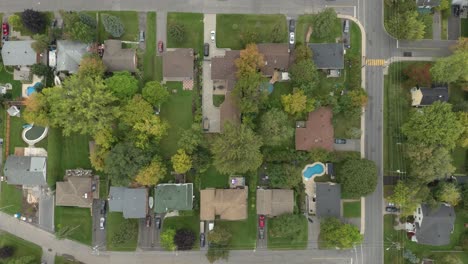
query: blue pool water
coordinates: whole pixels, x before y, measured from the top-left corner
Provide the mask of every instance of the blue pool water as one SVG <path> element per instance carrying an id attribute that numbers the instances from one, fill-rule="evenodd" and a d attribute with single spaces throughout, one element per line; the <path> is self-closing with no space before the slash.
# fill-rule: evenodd
<path id="1" fill-rule="evenodd" d="M 26 91 L 27 96 L 29 96 L 33 93 L 37 91 L 38 89 L 42 88 L 42 83 L 40 82 L 38 82 L 33 85 L 35 86 L 29 86 Z"/>
<path id="2" fill-rule="evenodd" d="M 318 175 L 323 173 L 324 171 L 324 166 L 321 164 L 316 164 L 314 165 L 306 168 L 306 169 L 303 174 L 304 177 L 308 179 L 309 179 L 315 175 Z"/>

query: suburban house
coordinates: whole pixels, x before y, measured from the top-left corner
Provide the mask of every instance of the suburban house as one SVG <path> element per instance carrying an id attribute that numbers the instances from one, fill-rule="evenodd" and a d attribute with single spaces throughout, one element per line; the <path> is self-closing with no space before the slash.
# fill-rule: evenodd
<path id="1" fill-rule="evenodd" d="M 316 183 L 316 215 L 319 217 L 332 217 L 341 218 L 341 188 L 340 184 L 332 183 Z"/>
<path id="2" fill-rule="evenodd" d="M 265 215 L 271 217 L 278 216 L 282 214 L 293 213 L 294 205 L 294 190 L 278 189 L 267 189 L 269 190 L 261 189 L 257 189 L 257 195 L 256 202 L 257 214 L 261 215 Z"/>
<path id="3" fill-rule="evenodd" d="M 411 239 L 418 243 L 427 245 L 438 246 L 450 244 L 450 237 L 453 232 L 456 215 L 453 207 L 447 204 L 442 203 L 436 208 L 432 208 L 427 204 L 420 204 L 414 213 L 414 224 L 407 224 L 407 230 L 410 234 L 414 234 Z"/>
<path id="4" fill-rule="evenodd" d="M 270 77 L 274 76 L 275 72 L 287 72 L 289 68 L 290 55 L 289 52 L 289 45 L 286 43 L 263 43 L 261 44 L 257 44 L 258 49 L 260 53 L 264 55 L 264 65 L 261 69 L 264 76 Z"/>
<path id="5" fill-rule="evenodd" d="M 7 159 L 4 168 L 4 174 L 6 182 L 11 185 L 22 185 L 24 189 L 32 188 L 38 186 L 47 186 L 46 176 L 46 172 L 47 166 L 46 157 L 38 156 L 22 156 L 10 155 Z"/>
<path id="6" fill-rule="evenodd" d="M 172 211 L 187 210 L 192 210 L 193 206 L 193 183 L 187 183 L 185 184 L 159 184 L 155 187 L 154 200 L 154 209 L 155 213 L 164 213 Z"/>
<path id="7" fill-rule="evenodd" d="M 78 70 L 81 61 L 84 55 L 88 54 L 88 45 L 80 42 L 67 40 L 57 40 L 56 63 L 56 68 L 59 72 L 63 71 L 71 73 L 76 73 Z"/>
<path id="8" fill-rule="evenodd" d="M 181 81 L 183 84 L 183 90 L 193 90 L 194 64 L 194 53 L 193 49 L 187 48 L 180 48 L 182 49 L 177 49 L 165 51 L 162 55 L 163 63 L 163 82 L 170 81 Z"/>
<path id="9" fill-rule="evenodd" d="M 428 88 L 420 87 L 422 88 L 417 87 L 413 87 L 410 91 L 411 93 L 411 97 L 412 101 L 411 105 L 415 107 L 426 106 L 430 105 L 437 101 L 446 102 L 448 101 L 449 95 L 448 87 L 440 87 Z"/>
<path id="10" fill-rule="evenodd" d="M 344 69 L 344 54 L 345 52 L 344 48 L 343 43 L 310 43 L 308 45 L 312 52 L 312 59 L 317 68 L 323 70 L 329 70 L 329 76 L 334 77 L 338 77 L 340 74 L 340 70 Z"/>
<path id="11" fill-rule="evenodd" d="M 3 65 L 8 66 L 29 66 L 38 63 L 38 54 L 31 48 L 31 44 L 35 41 L 31 40 L 23 40 L 21 41 L 5 41 L 2 47 L 1 52 L 3 63 Z"/>
<path id="12" fill-rule="evenodd" d="M 109 39 L 104 42 L 104 52 L 102 60 L 106 67 L 108 72 L 123 71 L 136 72 L 137 68 L 137 59 L 136 50 L 131 48 L 122 48 L 122 44 L 121 40 L 115 40 Z"/>
<path id="13" fill-rule="evenodd" d="M 137 188 L 115 187 L 111 187 L 110 189 L 108 201 L 109 201 L 109 212 L 122 212 L 124 218 L 145 218 L 147 214 L 148 202 L 148 190 L 145 188 Z"/>
<path id="14" fill-rule="evenodd" d="M 69 170 L 66 174 L 63 182 L 56 182 L 56 206 L 69 206 L 85 208 L 92 208 L 93 199 L 99 199 L 99 177 L 91 175 L 91 171 L 75 170 Z M 85 172 L 87 173 L 80 173 Z"/>
<path id="15" fill-rule="evenodd" d="M 216 219 L 227 220 L 243 220 L 247 219 L 248 188 L 246 187 L 243 189 L 215 189 L 211 188 L 200 191 L 200 220 L 205 221 L 212 221 Z"/>
<path id="16" fill-rule="evenodd" d="M 295 138 L 295 142 L 296 150 L 301 150 L 308 151 L 314 148 L 320 148 L 325 149 L 329 151 L 333 151 L 334 139 L 334 131 L 332 123 L 332 112 L 331 108 L 327 107 L 321 107 L 316 110 L 309 113 L 307 121 L 303 122 L 298 122 L 298 125 L 296 127 Z"/>

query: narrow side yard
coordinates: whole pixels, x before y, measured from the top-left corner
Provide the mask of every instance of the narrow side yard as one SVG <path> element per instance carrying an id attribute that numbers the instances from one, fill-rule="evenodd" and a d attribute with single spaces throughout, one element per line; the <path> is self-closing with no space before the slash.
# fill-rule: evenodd
<path id="1" fill-rule="evenodd" d="M 143 60 L 143 78 L 145 82 L 157 79 L 156 62 L 156 12 L 147 12 L 147 20 L 145 36 L 146 47 Z"/>
<path id="2" fill-rule="evenodd" d="M 199 53 L 203 51 L 204 29 L 203 14 L 197 13 L 168 13 L 167 20 L 167 48 L 194 48 L 195 52 Z M 179 35 L 171 33 L 175 31 L 174 27 L 182 28 L 184 33 L 179 37 L 175 37 Z"/>

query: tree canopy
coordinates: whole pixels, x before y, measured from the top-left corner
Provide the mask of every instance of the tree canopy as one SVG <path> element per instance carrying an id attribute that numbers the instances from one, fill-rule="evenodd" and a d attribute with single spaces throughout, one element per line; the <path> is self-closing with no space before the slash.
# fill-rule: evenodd
<path id="1" fill-rule="evenodd" d="M 440 82 L 445 82 L 450 83 L 458 81 L 468 82 L 468 49 L 464 49 L 463 46 L 456 49 L 452 55 L 438 59 L 432 67 L 430 71 L 434 80 Z"/>
<path id="2" fill-rule="evenodd" d="M 96 20 L 91 16 L 84 13 L 68 12 L 63 12 L 62 15 L 64 22 L 64 31 L 66 36 L 72 40 L 76 40 L 84 43 L 88 43 L 92 42 L 95 38 L 95 32 L 97 25 Z"/>
<path id="3" fill-rule="evenodd" d="M 23 26 L 34 34 L 43 33 L 45 32 L 47 20 L 45 14 L 38 11 L 36 11 L 32 9 L 25 9 L 21 14 L 21 18 Z"/>
<path id="4" fill-rule="evenodd" d="M 124 33 L 125 32 L 125 28 L 120 18 L 119 17 L 107 14 L 101 14 L 101 19 L 104 26 L 105 31 L 111 35 L 112 37 L 117 38 L 121 37 Z"/>
<path id="5" fill-rule="evenodd" d="M 334 9 L 332 8 L 325 8 L 325 9 L 318 13 L 316 15 L 314 19 L 313 28 L 313 34 L 322 39 L 334 39 L 337 33 L 334 27 L 335 24 L 337 19 L 337 15 Z"/>
<path id="6" fill-rule="evenodd" d="M 79 69 L 78 70 L 78 75 L 82 77 L 101 78 L 102 78 L 106 70 L 106 67 L 102 61 L 98 56 L 88 55 L 90 56 L 86 56 L 81 60 Z"/>
<path id="7" fill-rule="evenodd" d="M 259 136 L 255 135 L 253 131 L 245 125 L 237 126 L 231 124 L 227 122 L 224 126 L 224 132 L 215 138 L 211 147 L 214 159 L 214 164 L 218 171 L 225 174 L 240 173 L 245 173 L 249 171 L 254 171 L 262 164 L 262 155 L 259 148 L 262 146 L 262 142 Z"/>
<path id="8" fill-rule="evenodd" d="M 176 154 L 172 156 L 171 161 L 172 162 L 174 171 L 179 174 L 183 174 L 187 172 L 192 166 L 192 161 L 190 156 L 186 154 L 186 153 L 183 149 L 179 149 Z"/>
<path id="9" fill-rule="evenodd" d="M 198 147 L 202 142 L 203 138 L 203 133 L 200 124 L 194 123 L 193 123 L 190 129 L 183 131 L 181 135 L 177 144 L 177 145 L 179 149 L 183 149 L 187 154 L 192 154 Z"/>
<path id="10" fill-rule="evenodd" d="M 159 157 L 154 157 L 150 164 L 145 167 L 142 168 L 138 173 L 135 178 L 135 182 L 136 182 L 141 185 L 148 186 L 153 186 L 158 184 L 158 182 L 166 176 L 167 171 L 166 167 Z"/>
<path id="11" fill-rule="evenodd" d="M 172 251 L 176 249 L 177 248 L 175 243 L 174 240 L 174 239 L 176 232 L 174 229 L 168 228 L 163 231 L 160 236 L 160 242 L 162 247 L 167 250 Z"/>
<path id="12" fill-rule="evenodd" d="M 237 102 L 242 113 L 258 113 L 265 102 L 268 98 L 268 94 L 267 87 L 265 84 L 265 79 L 260 72 L 253 72 L 251 73 L 246 73 L 241 76 L 236 83 L 233 92 L 236 96 Z"/>
<path id="13" fill-rule="evenodd" d="M 333 218 L 327 218 L 321 221 L 320 226 L 320 236 L 325 243 L 327 247 L 337 247 L 341 249 L 352 248 L 354 245 L 359 244 L 363 241 L 363 237 L 356 226 L 349 224 L 345 224 L 341 223 L 339 219 Z"/>
<path id="14" fill-rule="evenodd" d="M 439 178 L 447 176 L 452 174 L 455 170 L 455 168 L 452 164 L 452 158 L 449 151 L 446 148 L 433 146 L 427 146 L 423 144 L 409 144 L 406 149 L 407 155 L 410 161 L 409 166 L 411 172 L 411 176 L 423 182 L 427 183 Z"/>
<path id="15" fill-rule="evenodd" d="M 112 77 L 106 79 L 106 84 L 114 93 L 119 99 L 128 99 L 137 93 L 138 89 L 138 80 L 127 71 L 120 72 L 114 72 Z"/>
<path id="16" fill-rule="evenodd" d="M 398 39 L 418 40 L 423 38 L 425 33 L 425 29 L 426 27 L 424 23 L 418 19 L 418 15 L 417 11 L 404 11 L 402 12 L 398 12 L 392 15 L 389 20 L 385 21 L 385 25 L 388 32 L 394 37 Z"/>
<path id="17" fill-rule="evenodd" d="M 299 116 L 304 113 L 313 111 L 315 108 L 315 100 L 311 99 L 308 99 L 303 90 L 295 89 L 294 90 L 292 94 L 282 95 L 281 97 L 281 101 L 285 112 L 289 113 L 291 115 L 295 116 Z"/>
<path id="18" fill-rule="evenodd" d="M 312 52 L 310 48 L 306 45 L 301 44 L 297 43 L 295 49 L 295 63 L 302 62 L 300 61 L 307 60 L 311 60 L 312 58 Z"/>
<path id="19" fill-rule="evenodd" d="M 247 44 L 246 48 L 240 51 L 240 57 L 235 60 L 235 64 L 237 68 L 237 77 L 240 78 L 244 75 L 249 75 L 258 72 L 264 65 L 264 59 L 263 54 L 260 53 L 256 44 Z"/>
<path id="20" fill-rule="evenodd" d="M 47 97 L 42 93 L 33 93 L 24 101 L 26 106 L 23 115 L 24 119 L 29 123 L 34 123 L 41 126 L 49 126 L 50 122 L 49 116 L 49 112 L 50 106 Z"/>
<path id="21" fill-rule="evenodd" d="M 159 82 L 155 81 L 151 81 L 146 83 L 142 91 L 142 94 L 143 98 L 154 106 L 157 106 L 163 103 L 169 99 L 170 93 L 166 90 L 168 89 Z"/>
<path id="22" fill-rule="evenodd" d="M 377 184 L 377 168 L 374 162 L 366 159 L 351 159 L 346 161 L 345 161 L 341 167 L 337 172 L 337 178 L 338 182 L 342 184 L 343 192 L 347 194 L 352 197 L 358 197 L 365 196 L 373 192 Z"/>
<path id="23" fill-rule="evenodd" d="M 304 59 L 306 60 L 301 60 L 297 62 L 291 66 L 289 71 L 293 86 L 302 89 L 307 96 L 312 97 L 319 81 L 319 74 L 315 65 L 312 60 L 308 59 Z"/>
<path id="24" fill-rule="evenodd" d="M 392 195 L 388 197 L 388 201 L 396 204 L 400 208 L 400 212 L 402 216 L 408 216 L 413 214 L 417 207 L 423 200 L 418 198 L 417 196 L 420 190 L 420 188 L 409 184 L 402 181 L 399 181 L 395 187 Z"/>
<path id="25" fill-rule="evenodd" d="M 306 218 L 300 214 L 284 214 L 274 218 L 269 222 L 268 231 L 269 236 L 276 238 L 285 238 L 293 240 L 296 237 L 302 232 L 304 232 L 303 228 L 304 226 L 304 221 L 307 222 Z"/>
<path id="26" fill-rule="evenodd" d="M 291 141 L 294 135 L 294 129 L 291 125 L 288 118 L 287 114 L 279 109 L 273 108 L 265 113 L 261 118 L 259 126 L 259 133 L 262 137 L 265 145 L 276 146 L 286 143 L 289 141 Z"/>
<path id="27" fill-rule="evenodd" d="M 37 53 L 41 53 L 45 51 L 48 48 L 49 44 L 49 38 L 47 35 L 43 34 L 36 34 L 34 35 L 33 36 L 33 40 L 36 40 L 32 43 L 31 44 L 31 48 Z"/>
<path id="28" fill-rule="evenodd" d="M 455 183 L 441 182 L 437 188 L 435 192 L 435 197 L 437 201 L 444 202 L 454 206 L 458 205 L 462 198 L 461 193 L 461 191 Z"/>
<path id="29" fill-rule="evenodd" d="M 408 121 L 401 128 L 404 135 L 408 138 L 408 142 L 412 143 L 414 142 L 418 142 L 428 146 L 442 146 L 451 149 L 455 147 L 460 136 L 464 129 L 458 118 L 456 113 L 453 112 L 451 104 L 439 102 L 435 102 L 435 103 L 427 107 L 413 111 Z"/>
<path id="30" fill-rule="evenodd" d="M 274 188 L 291 189 L 298 185 L 302 181 L 301 172 L 301 168 L 289 163 L 272 163 L 267 165 L 267 171 L 270 181 L 270 186 Z"/>
<path id="31" fill-rule="evenodd" d="M 178 229 L 175 234 L 174 238 L 174 242 L 177 247 L 178 250 L 191 250 L 195 243 L 196 237 L 195 233 L 192 230 L 184 228 L 182 229 Z"/>

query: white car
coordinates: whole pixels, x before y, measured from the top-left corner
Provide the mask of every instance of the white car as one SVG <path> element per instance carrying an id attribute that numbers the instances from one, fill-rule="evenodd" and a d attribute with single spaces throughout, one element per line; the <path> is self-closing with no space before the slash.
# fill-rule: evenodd
<path id="1" fill-rule="evenodd" d="M 295 43 L 295 33 L 294 32 L 290 32 L 289 38 L 289 42 L 291 45 Z"/>
<path id="2" fill-rule="evenodd" d="M 100 229 L 103 230 L 104 229 L 105 219 L 106 218 L 102 217 L 100 219 Z"/>
<path id="3" fill-rule="evenodd" d="M 215 40 L 215 31 L 211 31 L 210 34 L 211 41 L 214 42 Z"/>

